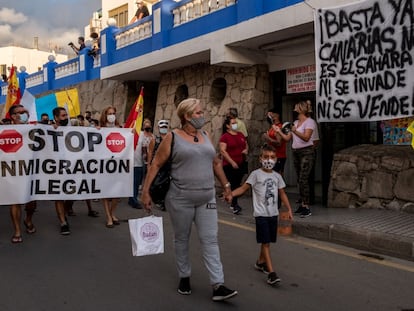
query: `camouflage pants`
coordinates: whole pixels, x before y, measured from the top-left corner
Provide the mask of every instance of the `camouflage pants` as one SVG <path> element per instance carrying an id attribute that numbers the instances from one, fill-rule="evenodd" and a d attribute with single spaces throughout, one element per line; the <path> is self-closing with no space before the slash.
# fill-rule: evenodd
<path id="1" fill-rule="evenodd" d="M 300 196 L 302 200 L 302 204 L 309 205 L 310 190 L 309 181 L 309 176 L 314 165 L 315 161 L 315 153 L 313 147 L 306 147 L 301 149 L 293 149 L 293 161 L 297 176 L 297 181 L 299 189 Z"/>

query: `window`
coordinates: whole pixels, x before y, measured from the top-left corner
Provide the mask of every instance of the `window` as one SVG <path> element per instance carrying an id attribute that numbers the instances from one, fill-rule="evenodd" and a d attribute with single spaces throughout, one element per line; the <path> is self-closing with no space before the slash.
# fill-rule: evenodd
<path id="1" fill-rule="evenodd" d="M 177 107 L 179 103 L 183 100 L 188 98 L 189 94 L 188 93 L 188 89 L 187 85 L 183 84 L 185 85 L 180 85 L 177 89 L 175 94 L 174 101 L 175 106 Z"/>
<path id="2" fill-rule="evenodd" d="M 227 84 L 225 79 L 223 78 L 218 78 L 213 81 L 210 92 L 210 101 L 214 103 L 216 105 L 220 105 L 223 99 L 225 98 L 227 89 Z"/>
<path id="3" fill-rule="evenodd" d="M 116 20 L 118 28 L 119 27 L 123 27 L 127 25 L 128 25 L 128 4 L 125 4 L 121 6 L 114 9 L 110 10 L 108 16 L 110 17 L 108 18 L 113 18 Z"/>

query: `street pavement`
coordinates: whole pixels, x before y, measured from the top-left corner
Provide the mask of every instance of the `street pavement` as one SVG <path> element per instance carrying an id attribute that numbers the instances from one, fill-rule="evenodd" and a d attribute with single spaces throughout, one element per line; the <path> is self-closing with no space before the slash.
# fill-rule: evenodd
<path id="1" fill-rule="evenodd" d="M 370 209 L 328 208 L 317 203 L 311 207 L 312 216 L 300 219 L 299 215 L 294 215 L 294 219 L 292 223 L 292 228 L 293 234 L 305 237 L 344 245 L 373 253 L 372 255 L 379 254 L 387 255 L 404 259 L 414 261 L 414 214 L 403 212 L 380 209 Z M 252 214 L 252 205 L 251 196 L 244 196 L 239 199 L 239 203 L 243 208 L 243 214 L 235 218 L 241 223 L 250 223 L 253 221 Z M 293 192 L 287 192 L 292 209 L 296 209 L 296 202 L 298 195 Z M 221 206 L 227 206 L 222 201 Z"/>
<path id="2" fill-rule="evenodd" d="M 251 208 L 251 198 L 245 195 L 240 202 L 243 207 L 243 215 L 233 215 L 227 204 L 219 200 L 219 239 L 227 286 L 238 290 L 240 295 L 224 303 L 211 302 L 212 291 L 208 284 L 208 276 L 202 262 L 197 234 L 194 229 L 191 242 L 190 255 L 193 267 L 192 280 L 193 293 L 189 296 L 179 295 L 176 290 L 178 282 L 174 260 L 171 224 L 167 212 L 153 210 L 164 219 L 165 253 L 161 255 L 138 257 L 132 257 L 127 220 L 145 216 L 145 211 L 132 209 L 126 203 L 126 199 L 120 200 L 118 215 L 122 221 L 120 225 L 112 229 L 106 228 L 101 202 L 93 202 L 93 208 L 101 212 L 99 218 L 88 217 L 85 202 L 79 201 L 73 205 L 77 216 L 69 217 L 72 233 L 68 236 L 61 236 L 52 201 L 40 201 L 33 220 L 38 230 L 34 235 L 23 234 L 24 243 L 15 245 L 10 243 L 11 231 L 9 208 L 5 206 L 0 208 L 0 311 L 16 311 L 150 310 L 252 310 L 260 307 L 264 310 L 349 310 L 406 310 L 414 307 L 412 291 L 414 263 L 385 258 L 387 265 L 346 255 L 353 251 L 332 249 L 328 243 L 316 246 L 295 235 L 291 237 L 280 237 L 277 244 L 272 246 L 272 256 L 282 281 L 279 287 L 273 288 L 266 284 L 266 276 L 252 268 L 259 252 L 254 237 L 254 221 Z M 295 226 L 301 222 L 322 221 L 325 209 L 315 210 L 314 215 L 305 220 L 295 219 Z"/>

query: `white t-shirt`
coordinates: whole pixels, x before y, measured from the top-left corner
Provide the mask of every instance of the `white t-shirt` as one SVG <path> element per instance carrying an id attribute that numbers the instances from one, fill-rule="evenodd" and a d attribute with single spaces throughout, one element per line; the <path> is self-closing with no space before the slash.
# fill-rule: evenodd
<path id="1" fill-rule="evenodd" d="M 311 129 L 313 133 L 317 127 L 316 123 L 313 119 L 309 117 L 302 123 L 300 127 L 297 127 L 297 125 L 299 121 L 297 120 L 293 122 L 296 127 L 296 131 L 302 133 L 300 134 L 304 134 L 306 129 Z M 293 140 L 292 144 L 292 148 L 295 149 L 299 149 L 311 146 L 313 146 L 313 142 L 312 138 L 307 141 L 307 142 L 303 140 L 296 135 L 292 133 L 292 140 Z"/>
<path id="2" fill-rule="evenodd" d="M 278 207 L 278 190 L 287 187 L 281 175 L 274 171 L 270 172 L 266 172 L 261 169 L 257 169 L 249 175 L 246 181 L 247 184 L 251 185 L 252 189 L 253 199 L 253 216 L 256 217 L 260 216 L 267 217 L 276 216 L 279 214 Z"/>

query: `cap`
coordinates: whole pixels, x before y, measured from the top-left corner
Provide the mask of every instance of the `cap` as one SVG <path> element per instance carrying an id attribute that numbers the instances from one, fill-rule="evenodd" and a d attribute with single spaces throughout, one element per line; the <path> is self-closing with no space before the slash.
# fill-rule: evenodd
<path id="1" fill-rule="evenodd" d="M 167 127 L 169 126 L 169 122 L 166 120 L 161 120 L 159 121 L 158 122 L 158 127 Z"/>

